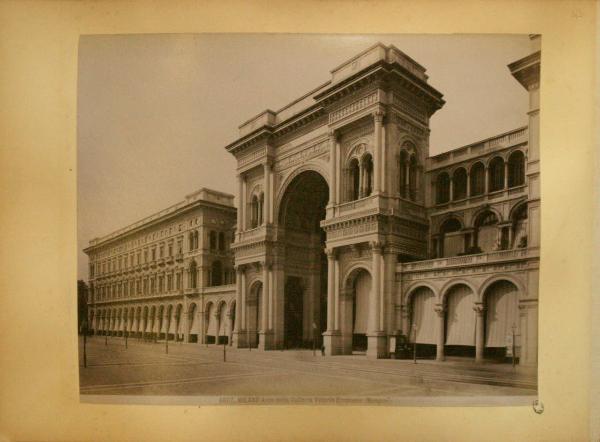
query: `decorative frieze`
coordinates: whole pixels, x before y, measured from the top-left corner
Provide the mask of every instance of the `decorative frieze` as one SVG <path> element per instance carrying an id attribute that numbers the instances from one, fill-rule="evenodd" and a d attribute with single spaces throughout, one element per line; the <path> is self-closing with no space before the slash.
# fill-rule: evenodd
<path id="1" fill-rule="evenodd" d="M 421 122 L 425 124 L 427 123 L 427 117 L 425 112 L 416 109 L 413 103 L 405 98 L 401 97 L 396 91 L 393 95 L 392 101 L 393 105 L 397 107 L 401 111 Z"/>
<path id="2" fill-rule="evenodd" d="M 378 95 L 377 91 L 376 91 L 368 95 L 351 103 L 350 104 L 330 113 L 329 116 L 329 124 L 331 124 L 342 119 L 367 107 L 372 104 L 376 103 L 378 99 Z"/>
<path id="3" fill-rule="evenodd" d="M 320 155 L 327 153 L 329 148 L 329 140 L 327 139 L 321 141 L 284 158 L 276 161 L 273 169 L 278 172 L 298 164 L 300 164 Z"/>

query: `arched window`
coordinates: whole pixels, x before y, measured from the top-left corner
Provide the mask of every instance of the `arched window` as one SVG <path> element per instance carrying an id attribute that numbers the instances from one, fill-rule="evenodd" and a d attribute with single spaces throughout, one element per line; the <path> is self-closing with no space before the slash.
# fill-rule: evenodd
<path id="1" fill-rule="evenodd" d="M 402 150 L 400 153 L 399 164 L 399 190 L 401 198 L 407 198 L 407 187 L 408 175 L 407 171 L 408 167 L 408 155 L 406 151 Z"/>
<path id="2" fill-rule="evenodd" d="M 489 211 L 485 211 L 476 218 L 475 223 L 476 244 L 480 252 L 491 252 L 500 248 L 498 238 L 498 219 L 494 212 Z"/>
<path id="3" fill-rule="evenodd" d="M 360 174 L 359 163 L 357 159 L 353 158 L 350 162 L 349 166 L 350 190 L 350 201 L 356 200 L 359 198 L 360 186 Z"/>
<path id="4" fill-rule="evenodd" d="M 224 251 L 225 249 L 225 235 L 223 232 L 219 232 L 218 239 L 218 247 L 220 251 Z"/>
<path id="5" fill-rule="evenodd" d="M 485 190 L 485 169 L 483 163 L 477 162 L 471 167 L 470 174 L 470 196 L 475 196 L 482 195 Z"/>
<path id="6" fill-rule="evenodd" d="M 521 151 L 517 150 L 512 153 L 509 157 L 508 162 L 508 187 L 513 187 L 523 185 L 525 181 L 525 175 L 524 166 L 525 160 L 524 155 Z"/>
<path id="7" fill-rule="evenodd" d="M 512 219 L 512 248 L 523 248 L 527 247 L 527 225 L 528 213 L 527 204 L 522 204 L 514 211 Z"/>
<path id="8" fill-rule="evenodd" d="M 189 268 L 189 287 L 192 288 L 196 288 L 197 286 L 197 266 L 195 261 L 192 261 Z"/>
<path id="9" fill-rule="evenodd" d="M 251 228 L 255 228 L 258 226 L 259 206 L 259 201 L 257 196 L 253 195 L 251 202 Z"/>
<path id="10" fill-rule="evenodd" d="M 417 161 L 415 155 L 411 155 L 409 163 L 409 197 L 412 201 L 416 201 L 417 179 Z"/>
<path id="11" fill-rule="evenodd" d="M 453 178 L 453 200 L 460 200 L 466 198 L 467 194 L 467 174 L 465 168 L 459 168 L 454 171 Z"/>
<path id="12" fill-rule="evenodd" d="M 436 200 L 437 204 L 448 203 L 449 199 L 450 179 L 448 174 L 445 171 L 437 176 L 436 185 Z"/>
<path id="13" fill-rule="evenodd" d="M 212 231 L 209 233 L 210 250 L 216 250 L 217 248 L 217 236 L 216 232 Z"/>
<path id="14" fill-rule="evenodd" d="M 491 192 L 498 191 L 504 189 L 504 163 L 503 159 L 499 157 L 495 157 L 489 164 L 489 191 Z"/>
<path id="15" fill-rule="evenodd" d="M 220 261 L 215 261 L 212 263 L 211 270 L 211 285 L 213 286 L 217 286 L 222 285 L 222 265 Z"/>
<path id="16" fill-rule="evenodd" d="M 456 218 L 450 218 L 444 222 L 440 228 L 440 249 L 439 257 L 445 257 L 456 256 L 464 251 L 464 235 L 460 232 L 461 228 L 461 224 Z"/>
<path id="17" fill-rule="evenodd" d="M 373 188 L 373 163 L 371 155 L 367 155 L 363 160 L 364 173 L 365 181 L 365 196 L 371 195 Z"/>
<path id="18" fill-rule="evenodd" d="M 194 239 L 193 232 L 189 232 L 188 236 L 188 240 L 189 248 L 190 251 L 194 249 Z"/>
<path id="19" fill-rule="evenodd" d="M 258 221 L 258 225 L 262 225 L 264 222 L 264 193 L 261 193 L 259 198 L 259 202 Z"/>

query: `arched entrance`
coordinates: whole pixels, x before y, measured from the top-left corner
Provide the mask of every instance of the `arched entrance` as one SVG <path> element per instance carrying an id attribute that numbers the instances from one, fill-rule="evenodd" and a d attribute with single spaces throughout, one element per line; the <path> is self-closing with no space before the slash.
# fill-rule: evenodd
<path id="1" fill-rule="evenodd" d="M 310 347 L 314 344 L 320 347 L 322 343 L 322 334 L 326 329 L 326 312 L 327 260 L 324 252 L 326 236 L 319 223 L 325 218 L 330 189 L 325 179 L 316 171 L 309 170 L 300 173 L 288 185 L 281 201 L 278 220 L 283 232 L 284 256 L 284 279 L 283 344 L 285 348 Z"/>
<path id="2" fill-rule="evenodd" d="M 372 283 L 372 279 L 370 274 L 367 270 L 360 268 L 352 272 L 347 279 L 341 309 L 341 328 L 344 351 L 345 355 L 354 352 L 366 352 L 367 348 L 368 315 L 369 313 L 369 299 L 371 295 Z"/>
<path id="3" fill-rule="evenodd" d="M 436 298 L 434 292 L 428 287 L 422 286 L 415 289 L 412 293 L 410 300 L 410 322 L 408 330 L 409 343 L 417 343 L 417 353 L 419 357 L 432 357 L 436 355 L 436 350 L 438 337 L 437 320 L 435 310 Z"/>
<path id="4" fill-rule="evenodd" d="M 445 297 L 445 313 L 446 317 L 445 324 L 445 354 L 451 356 L 462 356 L 475 357 L 475 341 L 476 315 L 473 308 L 475 300 L 475 296 L 472 290 L 467 285 L 459 283 L 451 287 L 448 291 Z"/>
<path id="5" fill-rule="evenodd" d="M 484 353 L 485 357 L 501 361 L 506 361 L 506 349 L 509 338 L 514 333 L 516 338 L 519 336 L 518 289 L 512 282 L 505 280 L 499 280 L 490 285 L 485 291 L 483 299 L 485 310 L 485 335 L 484 342 L 485 348 Z M 519 347 L 519 340 L 516 339 L 515 347 Z M 517 357 L 519 353 L 517 350 Z"/>
<path id="6" fill-rule="evenodd" d="M 247 339 L 251 348 L 258 347 L 259 339 L 259 333 L 262 327 L 261 320 L 261 314 L 263 299 L 263 283 L 257 280 L 251 287 L 249 295 L 246 302 L 247 322 L 248 320 L 247 329 Z"/>

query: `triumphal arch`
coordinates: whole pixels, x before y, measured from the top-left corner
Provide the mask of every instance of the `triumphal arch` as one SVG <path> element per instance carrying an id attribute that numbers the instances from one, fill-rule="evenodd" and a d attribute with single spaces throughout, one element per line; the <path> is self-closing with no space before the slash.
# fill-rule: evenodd
<path id="1" fill-rule="evenodd" d="M 539 179 L 537 139 L 537 79 L 539 75 L 539 52 L 510 66 L 513 75 L 531 94 L 530 125 L 435 157 L 429 157 L 429 118 L 444 105 L 443 94 L 430 85 L 425 68 L 395 47 L 377 44 L 332 70 L 330 80 L 276 112 L 267 110 L 239 126 L 239 138 L 225 148 L 237 158 L 238 210 L 234 244 L 236 285 L 234 344 L 239 347 L 257 347 L 263 350 L 317 346 L 331 356 L 364 350 L 369 357 L 387 357 L 393 337 L 404 336 L 441 360 L 447 353 L 471 354 L 478 359 L 499 354 L 509 331 L 519 336 L 518 351 L 522 363 L 535 363 L 537 351 L 537 271 L 539 259 Z"/>

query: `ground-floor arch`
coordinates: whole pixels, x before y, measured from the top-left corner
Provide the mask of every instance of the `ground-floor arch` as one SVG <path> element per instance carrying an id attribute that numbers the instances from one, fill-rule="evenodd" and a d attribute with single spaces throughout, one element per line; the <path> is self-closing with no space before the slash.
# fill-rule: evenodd
<path id="1" fill-rule="evenodd" d="M 475 294 L 471 288 L 465 284 L 460 283 L 450 287 L 445 294 L 444 305 L 446 314 L 445 321 L 445 354 L 450 355 L 471 356 L 475 355 L 476 314 L 474 307 L 476 298 Z"/>
<path id="2" fill-rule="evenodd" d="M 321 334 L 325 331 L 326 321 L 322 310 L 327 308 L 327 259 L 325 253 L 325 234 L 319 223 L 325 219 L 327 205 L 329 198 L 329 186 L 323 175 L 314 170 L 304 170 L 295 175 L 289 182 L 284 190 L 279 204 L 278 223 L 282 230 L 281 241 L 283 248 L 283 255 L 277 270 L 282 271 L 280 282 L 283 287 L 283 298 L 280 309 L 273 311 L 281 317 L 273 321 L 276 329 L 280 324 L 279 330 L 273 330 L 277 335 L 274 341 L 279 341 L 278 345 L 287 348 L 307 347 L 321 345 Z"/>
<path id="3" fill-rule="evenodd" d="M 347 277 L 343 285 L 342 296 L 340 300 L 340 329 L 342 344 L 342 354 L 350 354 L 355 351 L 362 352 L 366 352 L 368 345 L 367 335 L 369 330 L 369 300 L 372 295 L 372 278 L 370 272 L 362 266 L 353 270 Z"/>
<path id="4" fill-rule="evenodd" d="M 507 345 L 513 340 L 513 333 L 518 339 L 519 333 L 519 313 L 518 309 L 519 295 L 519 290 L 515 284 L 507 280 L 497 280 L 487 287 L 483 294 L 483 304 L 485 320 L 484 334 L 485 356 L 491 358 L 502 360 L 506 358 L 507 350 L 506 352 Z M 515 346 L 519 347 L 520 341 L 516 339 Z"/>

